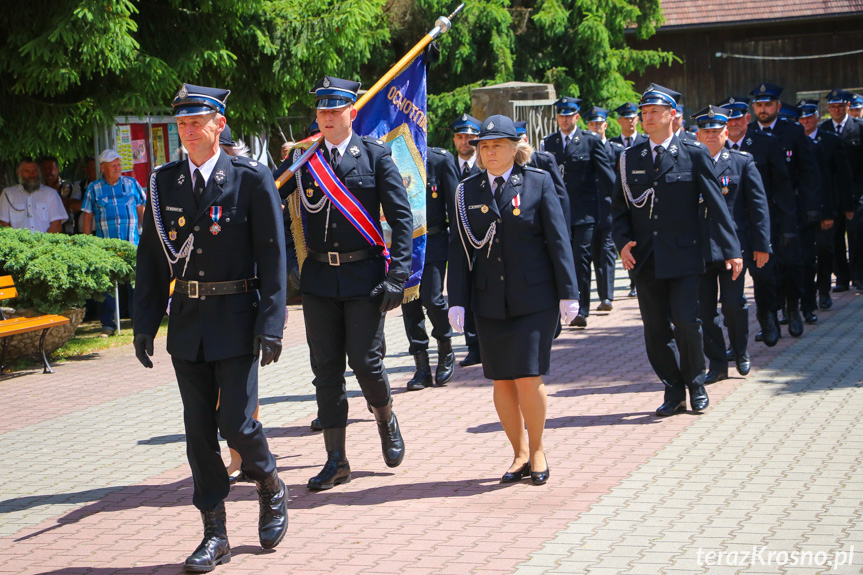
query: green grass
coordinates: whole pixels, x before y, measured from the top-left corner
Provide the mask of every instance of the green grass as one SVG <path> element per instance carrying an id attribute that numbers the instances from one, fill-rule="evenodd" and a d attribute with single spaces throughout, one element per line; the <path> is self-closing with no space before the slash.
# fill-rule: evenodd
<path id="1" fill-rule="evenodd" d="M 74 336 L 61 348 L 49 355 L 49 362 L 54 365 L 70 358 L 88 355 L 102 350 L 130 344 L 133 340 L 132 321 L 124 318 L 121 322 L 120 334 L 105 338 L 100 337 L 101 323 L 97 321 L 83 323 L 78 327 Z M 7 367 L 6 372 L 34 369 L 42 366 L 41 358 L 36 359 L 30 358 L 21 358 L 10 363 Z M 162 321 L 156 337 L 165 336 L 167 332 L 168 320 L 166 316 Z"/>

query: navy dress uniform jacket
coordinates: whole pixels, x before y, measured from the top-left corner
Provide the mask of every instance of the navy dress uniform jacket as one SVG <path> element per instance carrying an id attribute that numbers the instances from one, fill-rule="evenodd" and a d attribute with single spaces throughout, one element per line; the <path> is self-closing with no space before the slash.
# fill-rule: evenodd
<path id="1" fill-rule="evenodd" d="M 619 252 L 630 240 L 638 243 L 630 250 L 636 262 L 631 274 L 636 277 L 651 254 L 655 254 L 655 278 L 664 279 L 701 274 L 705 272 L 705 256 L 700 219 L 699 198 L 702 197 L 716 223 L 717 239 L 724 259 L 741 257 L 739 244 L 734 229 L 734 225 L 717 181 L 708 152 L 700 143 L 679 139 L 675 136 L 664 154 L 659 170 L 655 170 L 649 141 L 625 150 L 626 171 L 621 167 L 612 202 L 612 237 Z M 622 186 L 624 176 L 635 199 L 651 187 L 656 191 L 651 215 L 650 199 L 641 209 L 627 203 Z"/>
<path id="2" fill-rule="evenodd" d="M 723 150 L 720 154 L 714 168 L 717 177 L 722 185 L 723 178 L 727 178 L 727 185 L 721 188 L 729 211 L 733 220 L 743 259 L 753 259 L 753 251 L 771 253 L 769 206 L 761 178 L 752 156 L 746 152 Z M 709 262 L 718 262 L 726 259 L 716 238 L 720 235 L 715 227 L 716 223 L 709 210 L 705 209 L 704 221 L 708 224 L 709 234 Z"/>
<path id="3" fill-rule="evenodd" d="M 431 147 L 427 151 L 427 181 L 426 192 L 427 236 L 425 258 L 425 263 L 442 262 L 447 261 L 450 234 L 449 227 L 454 220 L 455 208 L 455 191 L 458 184 L 458 176 L 450 153 L 444 149 Z"/>
<path id="4" fill-rule="evenodd" d="M 572 133 L 569 145 L 564 150 L 562 136 L 559 131 L 551 134 L 543 139 L 543 150 L 552 153 L 562 171 L 563 179 L 570 198 L 571 218 L 571 226 L 583 224 L 596 223 L 599 217 L 601 201 L 609 199 L 613 188 L 615 178 L 612 165 L 600 136 L 590 131 L 586 131 L 576 128 Z"/>
<path id="5" fill-rule="evenodd" d="M 553 154 L 539 150 L 534 150 L 529 161 L 526 165 L 548 172 L 551 177 L 567 223 L 567 230 L 571 227 L 570 218 L 571 220 L 570 201 L 559 167 Z"/>
<path id="6" fill-rule="evenodd" d="M 840 136 L 832 132 L 825 131 L 818 128 L 814 139 L 810 138 L 813 142 L 822 182 L 821 208 L 822 218 L 835 220 L 844 216 L 844 211 L 853 211 L 853 177 L 847 158 L 845 147 Z"/>
<path id="7" fill-rule="evenodd" d="M 375 222 L 382 211 L 392 231 L 390 274 L 405 279 L 409 276 L 412 256 L 413 218 L 402 177 L 393 161 L 389 145 L 380 140 L 352 134 L 346 151 L 334 173 L 362 205 Z M 300 292 L 326 297 L 352 298 L 369 296 L 371 292 L 387 275 L 384 257 L 371 257 L 337 266 L 308 258 L 304 261 L 300 279 Z M 306 213 L 305 226 L 306 247 L 320 253 L 336 252 L 345 253 L 366 249 L 371 246 L 339 210 L 329 203 L 316 213 Z M 325 196 L 306 167 L 298 171 L 302 186 L 300 191 L 313 206 Z M 297 174 L 293 175 L 280 190 L 285 198 L 297 189 Z M 284 171 L 290 163 L 287 159 L 279 171 Z"/>
<path id="8" fill-rule="evenodd" d="M 851 193 L 851 198 L 853 205 L 849 207 L 848 211 L 852 211 L 863 203 L 863 120 L 849 116 L 842 131 L 839 135 L 842 140 L 848 164 L 852 171 L 853 187 Z M 835 128 L 831 118 L 819 124 L 819 131 L 835 133 Z"/>
<path id="9" fill-rule="evenodd" d="M 135 332 L 155 336 L 168 303 L 170 281 L 176 277 L 187 281 L 216 282 L 260 278 L 260 288 L 246 293 L 193 298 L 175 292 L 171 300 L 167 350 L 172 356 L 195 362 L 202 345 L 205 362 L 258 353 L 253 347 L 253 337 L 258 334 L 282 338 L 285 316 L 286 279 L 284 231 L 279 197 L 271 174 L 267 167 L 245 157 L 230 156 L 222 150 L 199 202 L 195 201 L 188 161 L 184 160 L 167 164 L 155 170 L 160 215 L 167 235 L 176 232 L 176 240 L 169 240 L 178 251 L 190 234 L 194 234 L 194 247 L 184 274 L 185 259 L 169 266 L 153 219 L 152 202 L 148 201 L 143 222 L 143 231 L 137 253 L 137 274 L 135 294 Z M 218 222 L 222 230 L 217 234 L 211 233 L 210 207 L 221 207 L 222 215 Z"/>
<path id="10" fill-rule="evenodd" d="M 644 134 L 636 132 L 636 133 L 633 137 L 633 141 L 630 147 L 637 145 L 650 139 Z M 626 147 L 623 135 L 622 134 L 608 140 L 620 144 Z"/>
<path id="11" fill-rule="evenodd" d="M 799 221 L 803 224 L 808 212 L 820 212 L 821 200 L 821 180 L 814 154 L 813 145 L 800 124 L 779 119 L 775 123 L 772 133 L 777 139 L 784 153 L 791 177 L 792 188 L 797 189 L 798 211 Z M 759 125 L 756 121 L 749 124 L 750 130 L 760 130 Z"/>
<path id="12" fill-rule="evenodd" d="M 502 192 L 499 210 L 485 171 L 464 180 L 464 206 L 473 235 L 479 239 L 483 239 L 491 224 L 496 222 L 497 232 L 491 243 L 475 251 L 461 236 L 466 230 L 454 231 L 449 252 L 448 290 L 450 306 L 470 307 L 477 316 L 499 319 L 529 314 L 557 306 L 560 299 L 578 299 L 578 294 L 569 236 L 551 178 L 546 172 L 529 167 L 522 167 L 516 164 Z M 513 214 L 512 200 L 519 194 L 520 215 Z"/>
<path id="13" fill-rule="evenodd" d="M 774 135 L 749 128 L 741 143 L 741 150 L 751 154 L 761 177 L 770 208 L 771 229 L 773 234 L 797 234 L 799 229 L 799 219 L 797 202 L 784 152 Z M 771 235 L 775 240 L 778 235 Z"/>
<path id="14" fill-rule="evenodd" d="M 619 167 L 620 157 L 626 148 L 623 144 L 610 140 L 606 140 L 605 144 L 608 155 L 614 168 L 615 182 L 619 176 Z M 611 197 L 609 196 L 606 200 L 600 204 L 600 217 L 598 221 L 597 227 L 606 228 L 610 228 L 611 224 Z"/>

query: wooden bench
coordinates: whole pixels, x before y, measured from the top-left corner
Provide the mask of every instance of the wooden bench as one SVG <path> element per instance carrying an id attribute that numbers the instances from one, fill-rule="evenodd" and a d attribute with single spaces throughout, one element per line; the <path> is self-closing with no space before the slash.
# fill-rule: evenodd
<path id="1" fill-rule="evenodd" d="M 0 357 L 0 370 L 5 369 L 5 358 L 8 344 L 11 338 L 16 335 L 41 330 L 42 332 L 39 342 L 39 349 L 41 353 L 44 365 L 43 373 L 55 373 L 48 361 L 44 348 L 45 337 L 50 328 L 67 324 L 71 321 L 64 316 L 56 315 L 46 315 L 35 317 L 23 317 L 8 319 L 0 308 L 0 337 L 3 341 Z M 12 299 L 18 296 L 12 276 L 0 276 L 0 300 Z"/>

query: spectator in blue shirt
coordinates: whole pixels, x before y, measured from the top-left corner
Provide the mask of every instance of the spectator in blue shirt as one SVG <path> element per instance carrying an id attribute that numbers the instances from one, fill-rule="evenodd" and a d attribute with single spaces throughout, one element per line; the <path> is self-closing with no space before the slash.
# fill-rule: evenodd
<path id="1" fill-rule="evenodd" d="M 95 220 L 95 229 L 97 237 L 125 240 L 137 245 L 139 241 L 139 221 L 143 216 L 145 200 L 143 190 L 136 180 L 122 175 L 122 162 L 118 153 L 112 149 L 105 149 L 99 158 L 102 177 L 90 184 L 87 188 L 81 208 L 83 213 L 82 230 L 83 234 L 90 234 Z M 113 336 L 117 328 L 114 317 L 115 301 L 112 293 L 106 292 L 105 301 L 100 304 L 100 320 L 102 324 L 101 337 Z M 132 284 L 127 284 L 130 303 L 133 298 Z"/>

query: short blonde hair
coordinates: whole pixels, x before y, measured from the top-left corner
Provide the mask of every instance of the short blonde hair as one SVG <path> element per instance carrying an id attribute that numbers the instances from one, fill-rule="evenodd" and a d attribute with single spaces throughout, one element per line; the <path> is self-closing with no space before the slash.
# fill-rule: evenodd
<path id="1" fill-rule="evenodd" d="M 534 151 L 533 147 L 527 142 L 522 139 L 517 142 L 510 140 L 515 147 L 515 155 L 514 162 L 522 166 L 528 163 Z M 477 157 L 476 164 L 480 170 L 486 170 L 485 166 L 482 160 L 482 156 L 479 152 L 479 142 L 477 146 Z"/>

